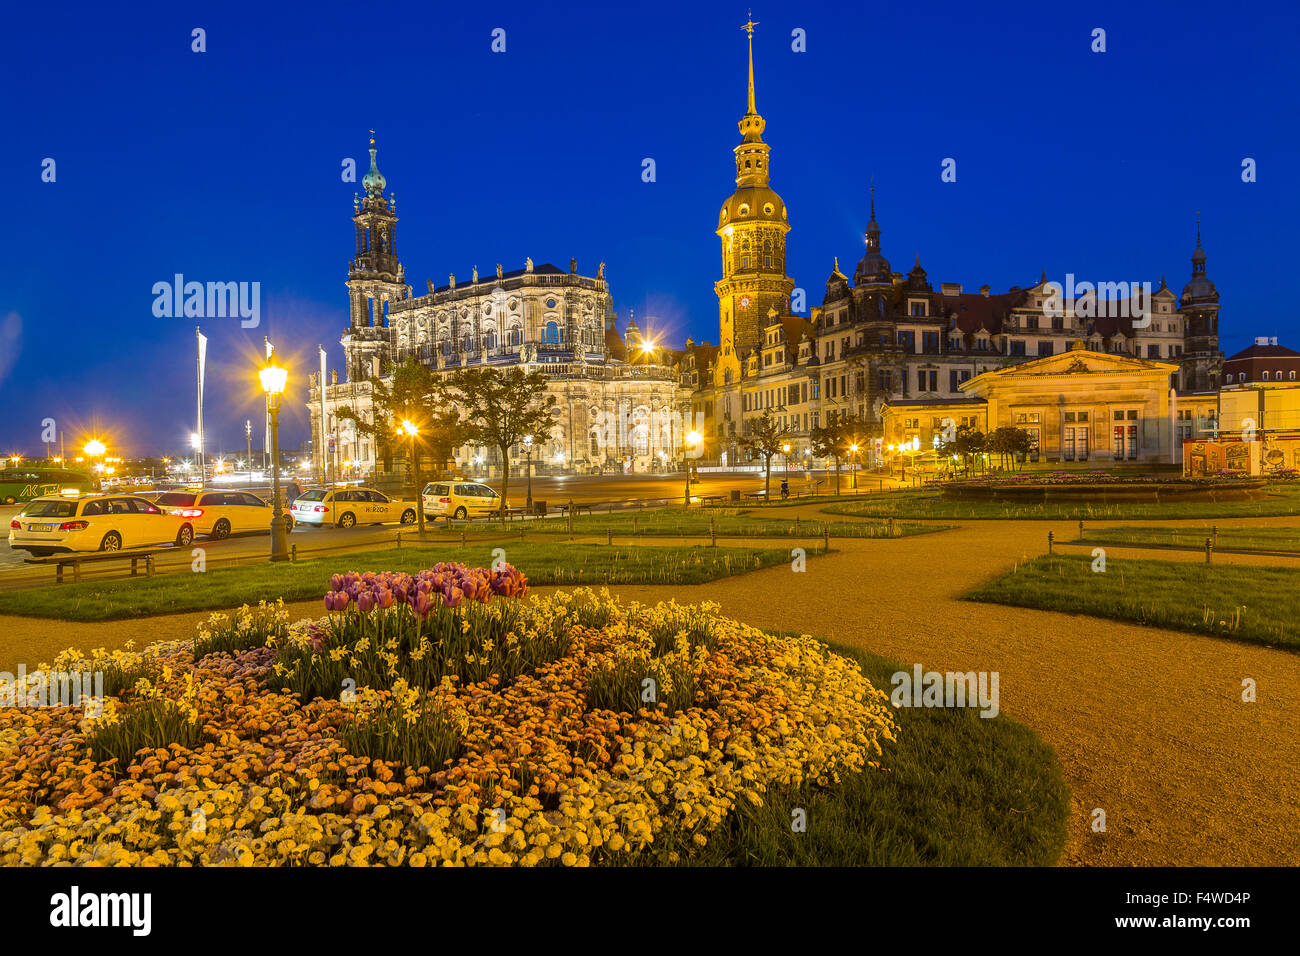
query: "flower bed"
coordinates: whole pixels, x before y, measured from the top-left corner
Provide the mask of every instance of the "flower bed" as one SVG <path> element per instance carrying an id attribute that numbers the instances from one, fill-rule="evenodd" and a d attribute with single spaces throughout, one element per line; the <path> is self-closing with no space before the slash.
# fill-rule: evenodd
<path id="1" fill-rule="evenodd" d="M 417 575 L 351 574 L 334 577 L 324 618 L 290 623 L 281 604 L 212 615 L 193 641 L 85 656 L 65 651 L 51 668 L 103 670 L 134 676 L 93 720 L 77 708 L 3 709 L 0 717 L 0 864 L 271 865 L 597 864 L 685 862 L 777 791 L 804 786 L 834 787 L 846 774 L 871 773 L 896 728 L 886 697 L 849 661 L 809 638 L 777 637 L 717 616 L 717 606 L 621 605 L 606 593 L 583 590 L 527 600 L 527 583 L 517 571 L 442 565 Z"/>

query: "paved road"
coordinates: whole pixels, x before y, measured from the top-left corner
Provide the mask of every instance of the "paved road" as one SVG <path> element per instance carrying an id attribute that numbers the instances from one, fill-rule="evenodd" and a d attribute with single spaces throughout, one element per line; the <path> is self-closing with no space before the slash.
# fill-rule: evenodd
<path id="1" fill-rule="evenodd" d="M 550 510 L 564 503 L 607 504 L 615 508 L 629 507 L 637 502 L 679 504 L 684 496 L 684 476 L 680 474 L 661 475 L 589 476 L 533 478 L 533 501 L 546 501 Z M 346 546 L 369 547 L 392 541 L 400 529 L 405 534 L 414 529 L 390 525 L 351 529 L 297 527 L 289 539 L 302 552 Z M 269 536 L 262 534 L 237 536 L 224 541 L 197 540 L 194 546 L 205 550 L 209 569 L 269 554 Z M 747 496 L 763 490 L 763 475 L 750 473 L 705 473 L 691 487 L 693 496 L 718 495 L 729 498 L 733 489 Z M 0 578 L 8 586 L 52 579 L 53 569 L 23 564 L 28 553 L 14 550 L 0 542 Z M 800 472 L 790 472 L 791 493 L 833 492 L 834 478 L 818 473 L 811 478 Z M 165 553 L 156 560 L 159 567 L 190 565 L 191 549 L 176 549 L 175 554 Z M 507 492 L 512 503 L 519 508 L 525 504 L 527 484 L 514 478 Z M 0 506 L 0 521 L 4 529 L 23 506 Z M 781 470 L 773 467 L 772 492 L 778 495 Z M 851 487 L 847 476 L 840 483 L 845 492 Z M 867 478 L 861 475 L 860 488 L 868 488 Z M 875 488 L 879 479 L 871 478 L 870 488 Z"/>

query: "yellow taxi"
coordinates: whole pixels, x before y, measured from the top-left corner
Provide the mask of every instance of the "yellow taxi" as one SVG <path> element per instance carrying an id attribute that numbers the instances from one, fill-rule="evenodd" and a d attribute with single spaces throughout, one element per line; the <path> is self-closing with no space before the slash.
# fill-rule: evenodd
<path id="1" fill-rule="evenodd" d="M 160 492 L 150 496 L 163 509 L 189 521 L 195 534 L 207 536 L 212 539 L 221 540 L 236 534 L 252 532 L 269 532 L 273 513 L 271 505 L 260 497 L 249 492 L 226 489 L 198 489 L 194 490 Z M 291 531 L 292 519 L 287 524 Z"/>
<path id="2" fill-rule="evenodd" d="M 169 513 L 155 503 L 137 495 L 95 493 L 37 497 L 29 502 L 10 522 L 9 543 L 13 549 L 25 550 L 40 558 L 57 552 L 113 551 L 163 544 L 189 545 L 194 537 L 193 527 L 181 517 Z"/>
<path id="3" fill-rule="evenodd" d="M 501 510 L 510 506 L 494 489 L 483 483 L 463 480 L 448 480 L 427 483 L 423 491 L 424 513 L 429 516 L 462 519 L 500 514 Z"/>
<path id="4" fill-rule="evenodd" d="M 322 526 L 332 525 L 348 528 L 358 525 L 397 522 L 404 524 L 414 523 L 417 518 L 415 503 L 389 496 L 376 490 L 362 487 L 308 489 L 292 501 L 290 512 L 295 524 Z"/>

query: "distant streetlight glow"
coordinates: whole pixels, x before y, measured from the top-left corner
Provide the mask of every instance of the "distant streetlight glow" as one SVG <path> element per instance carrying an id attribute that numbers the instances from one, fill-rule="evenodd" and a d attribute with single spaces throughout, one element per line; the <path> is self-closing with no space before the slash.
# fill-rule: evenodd
<path id="1" fill-rule="evenodd" d="M 689 461 L 691 452 L 700 446 L 704 437 L 697 431 L 693 429 L 684 436 L 685 464 L 686 477 L 685 482 L 684 507 L 689 508 L 690 500 L 691 467 Z"/>
<path id="2" fill-rule="evenodd" d="M 258 374 L 263 390 L 266 394 L 272 442 L 271 456 L 273 511 L 271 522 L 271 562 L 288 560 L 287 528 L 282 510 L 278 434 L 281 397 L 287 385 L 287 369 L 268 361 L 267 365 L 260 369 Z"/>

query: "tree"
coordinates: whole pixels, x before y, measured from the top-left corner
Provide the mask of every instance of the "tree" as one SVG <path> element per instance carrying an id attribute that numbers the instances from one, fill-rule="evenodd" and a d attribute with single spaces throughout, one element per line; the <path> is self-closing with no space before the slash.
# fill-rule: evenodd
<path id="1" fill-rule="evenodd" d="M 959 456 L 963 463 L 964 470 L 969 474 L 972 465 L 979 455 L 985 451 L 987 444 L 987 439 L 984 433 L 967 424 L 963 424 L 957 428 L 953 440 L 942 444 L 940 449 L 946 454 Z"/>
<path id="2" fill-rule="evenodd" d="M 444 384 L 436 372 L 409 356 L 402 366 L 389 365 L 387 378 L 371 377 L 373 413 L 371 422 L 351 406 L 340 408 L 335 417 L 353 422 L 358 433 L 374 437 L 377 453 L 388 455 L 400 452 L 407 459 L 414 486 L 419 531 L 424 532 L 423 486 L 420 473 L 421 448 L 430 448 L 443 468 L 453 449 L 464 441 L 464 430 L 449 402 Z"/>
<path id="3" fill-rule="evenodd" d="M 495 448 L 500 452 L 502 463 L 502 503 L 506 502 L 510 470 L 510 450 L 531 434 L 535 443 L 544 443 L 551 437 L 552 411 L 556 403 L 554 396 L 546 394 L 547 380 L 540 371 L 524 372 L 519 366 L 507 369 L 477 367 L 457 370 L 448 378 L 448 388 L 461 413 L 461 422 L 466 442 Z M 500 516 L 503 526 L 506 516 L 503 506 Z"/>
<path id="4" fill-rule="evenodd" d="M 810 440 L 813 453 L 822 458 L 832 458 L 835 466 L 835 492 L 837 496 L 840 491 L 841 462 L 849 454 L 851 445 L 862 445 L 861 433 L 863 429 L 861 421 L 854 415 L 830 417 L 825 426 L 815 426 L 811 429 Z"/>
<path id="5" fill-rule="evenodd" d="M 756 452 L 764 458 L 765 480 L 765 500 L 770 500 L 770 474 L 772 457 L 781 452 L 791 435 L 790 428 L 778 424 L 769 409 L 759 418 L 748 421 L 750 433 L 740 441 L 742 445 Z"/>
<path id="6" fill-rule="evenodd" d="M 1003 426 L 997 428 L 989 438 L 988 446 L 990 451 L 999 455 L 1002 467 L 1006 468 L 1008 459 L 1014 464 L 1023 456 L 1028 454 L 1032 446 L 1032 437 L 1027 430 L 1010 426 Z"/>

